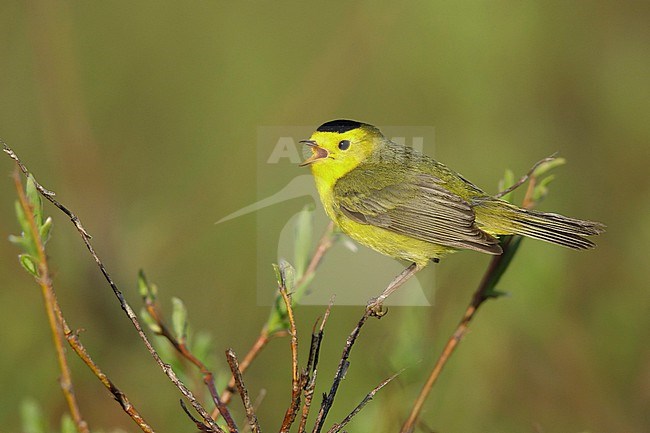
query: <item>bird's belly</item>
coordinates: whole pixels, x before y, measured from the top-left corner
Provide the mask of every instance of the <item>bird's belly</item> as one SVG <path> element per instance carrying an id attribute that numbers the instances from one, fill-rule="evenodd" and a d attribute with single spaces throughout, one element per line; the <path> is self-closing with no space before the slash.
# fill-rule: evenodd
<path id="1" fill-rule="evenodd" d="M 371 225 L 362 224 L 344 216 L 340 215 L 337 222 L 342 231 L 351 238 L 361 244 L 381 253 L 397 259 L 401 259 L 413 262 L 422 267 L 426 266 L 431 259 L 438 258 L 453 251 L 453 248 L 431 243 L 400 234 L 378 227 Z"/>
<path id="2" fill-rule="evenodd" d="M 396 259 L 401 259 L 416 263 L 421 267 L 426 266 L 430 260 L 441 257 L 456 250 L 453 248 L 435 244 L 403 235 L 372 225 L 358 223 L 341 213 L 332 195 L 332 187 L 317 176 L 316 183 L 323 206 L 328 216 L 340 227 L 341 231 L 357 242 L 376 251 Z"/>

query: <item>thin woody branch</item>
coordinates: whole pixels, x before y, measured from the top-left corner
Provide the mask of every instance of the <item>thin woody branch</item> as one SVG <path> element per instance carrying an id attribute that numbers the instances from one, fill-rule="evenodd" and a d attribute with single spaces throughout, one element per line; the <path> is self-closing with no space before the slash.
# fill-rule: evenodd
<path id="1" fill-rule="evenodd" d="M 26 197 L 17 171 L 14 171 L 13 177 L 19 201 L 26 218 L 29 223 L 39 259 L 37 280 L 41 289 L 45 304 L 46 310 L 61 373 L 60 384 L 72 418 L 79 433 L 89 433 L 90 429 L 82 416 L 76 399 L 72 382 L 70 369 L 67 360 L 63 343 L 64 333 L 63 321 L 53 288 L 44 247 L 36 223 L 33 210 Z"/>
<path id="2" fill-rule="evenodd" d="M 548 157 L 542 159 L 537 162 L 533 165 L 529 171 L 510 187 L 498 193 L 493 196 L 495 198 L 501 198 L 505 196 L 516 189 L 524 183 L 529 180 L 531 181 L 528 190 L 531 190 L 531 184 L 534 189 L 534 183 L 533 181 L 535 177 L 534 174 L 535 172 L 542 164 L 550 162 L 556 159 L 556 152 L 554 154 Z"/>
<path id="3" fill-rule="evenodd" d="M 268 343 L 272 337 L 265 332 L 261 332 L 257 339 L 246 354 L 239 365 L 240 371 L 243 374 L 263 349 Z M 234 376 L 233 375 L 221 395 L 221 400 L 224 405 L 227 405 L 236 391 L 236 385 Z M 218 407 L 212 412 L 212 417 L 215 419 L 221 414 Z"/>
<path id="4" fill-rule="evenodd" d="M 326 418 L 332 405 L 340 384 L 345 375 L 349 366 L 349 362 L 348 359 L 352 348 L 362 328 L 371 314 L 371 310 L 365 309 L 364 313 L 347 339 L 343 351 L 332 385 L 329 392 L 324 399 L 319 410 L 312 433 L 319 433 L 322 429 Z"/>
<path id="5" fill-rule="evenodd" d="M 317 245 L 304 273 L 295 284 L 298 288 L 314 275 L 324 256 L 333 245 L 333 239 L 334 225 L 331 221 L 327 226 Z M 264 327 L 255 342 L 246 354 L 239 365 L 241 373 L 243 374 L 266 346 L 270 340 L 283 334 L 277 334 L 270 335 Z M 227 386 L 221 394 L 221 400 L 225 406 L 230 402 L 232 395 L 235 391 L 235 380 L 232 376 Z M 216 408 L 211 415 L 215 419 L 220 415 Z"/>
<path id="6" fill-rule="evenodd" d="M 401 428 L 400 433 L 412 433 L 415 427 L 424 404 L 447 362 L 467 332 L 471 322 L 481 305 L 487 300 L 495 297 L 494 287 L 512 259 L 522 239 L 520 236 L 509 236 L 503 238 L 501 245 L 504 253 L 493 257 L 478 287 L 474 293 L 472 299 L 455 330 L 448 340 L 414 403 L 410 415 Z M 541 164 L 555 160 L 554 155 L 536 163 L 529 172 L 511 187 L 496 196 L 500 197 L 507 194 L 528 180 L 529 182 L 522 205 L 526 209 L 534 208 L 535 202 L 534 193 L 537 182 L 535 171 Z"/>
<path id="7" fill-rule="evenodd" d="M 68 342 L 72 348 L 82 361 L 90 368 L 93 373 L 108 390 L 126 413 L 127 413 L 140 428 L 144 433 L 154 433 L 153 428 L 147 423 L 127 397 L 102 371 L 97 364 L 93 361 L 83 345 L 80 341 L 77 333 L 70 330 L 65 321 L 63 321 L 64 331 Z"/>
<path id="8" fill-rule="evenodd" d="M 235 382 L 243 403 L 250 428 L 253 433 L 262 433 L 252 404 L 246 387 L 244 383 L 235 352 L 229 348 L 226 352 L 227 361 L 231 369 Z"/>
<path id="9" fill-rule="evenodd" d="M 216 408 L 224 419 L 231 433 L 237 431 L 237 427 L 229 411 L 220 398 L 216 388 L 213 373 L 206 367 L 204 363 L 193 354 L 185 342 L 179 341 L 167 325 L 162 314 L 156 304 L 150 296 L 144 296 L 144 302 L 145 308 L 150 317 L 155 321 L 158 328 L 158 334 L 166 338 L 178 353 L 199 369 L 204 383 L 209 391 Z"/>
<path id="10" fill-rule="evenodd" d="M 363 400 L 356 406 L 350 414 L 349 414 L 339 423 L 334 424 L 328 431 L 327 433 L 337 433 L 341 431 L 352 419 L 355 416 L 370 402 L 376 393 L 393 380 L 401 372 L 399 372 L 388 378 L 383 381 L 367 394 Z"/>
<path id="11" fill-rule="evenodd" d="M 177 388 L 204 420 L 207 425 L 215 432 L 224 432 L 210 416 L 210 415 L 197 400 L 192 393 L 176 375 L 171 366 L 165 363 L 152 345 L 145 333 L 133 310 L 126 300 L 107 270 L 104 264 L 98 256 L 90 242 L 91 236 L 83 226 L 79 218 L 70 210 L 54 198 L 55 193 L 45 188 L 37 182 L 34 181 L 36 187 L 40 194 L 70 218 L 71 221 L 75 226 L 88 250 L 117 298 L 121 307 L 136 330 L 136 332 L 155 361 L 164 373 Z M 3 149 L 17 164 L 23 173 L 28 177 L 29 171 L 26 166 L 22 163 L 14 151 L 3 142 Z"/>
<path id="12" fill-rule="evenodd" d="M 189 409 L 187 407 L 183 399 L 179 400 L 181 407 L 186 414 L 196 426 L 199 431 L 204 432 L 209 432 L 211 431 L 210 427 L 207 426 L 202 422 L 193 416 Z"/>
<path id="13" fill-rule="evenodd" d="M 298 363 L 298 343 L 297 334 L 293 312 L 292 303 L 290 296 L 287 292 L 286 283 L 282 272 L 282 282 L 279 288 L 280 293 L 285 303 L 287 310 L 287 314 L 289 322 L 289 334 L 291 338 L 292 370 L 292 384 L 291 403 L 285 414 L 280 431 L 282 433 L 287 433 L 294 421 L 300 405 L 300 398 L 302 386 L 302 377 L 299 370 Z"/>
<path id="14" fill-rule="evenodd" d="M 305 433 L 306 424 L 310 411 L 316 382 L 319 357 L 321 344 L 323 339 L 325 325 L 329 317 L 333 303 L 334 298 L 332 297 L 321 322 L 318 332 L 316 332 L 316 322 L 313 328 L 308 362 L 303 374 L 305 377 L 305 382 L 303 390 L 305 400 L 303 405 L 301 419 L 299 426 L 298 433 Z"/>

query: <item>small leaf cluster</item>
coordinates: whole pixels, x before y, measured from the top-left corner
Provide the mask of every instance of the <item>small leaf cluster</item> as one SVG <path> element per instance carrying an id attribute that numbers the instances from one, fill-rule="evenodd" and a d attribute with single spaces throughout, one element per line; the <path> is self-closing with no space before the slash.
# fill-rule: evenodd
<path id="1" fill-rule="evenodd" d="M 23 252 L 18 256 L 21 266 L 30 274 L 36 278 L 39 278 L 39 272 L 40 258 L 43 253 L 39 251 L 40 245 L 44 247 L 50 237 L 52 225 L 52 221 L 51 217 L 44 218 L 43 213 L 43 206 L 42 199 L 39 193 L 33 176 L 29 175 L 25 188 L 26 208 L 18 199 L 15 204 L 15 212 L 22 231 L 20 235 L 10 235 L 9 240 L 20 247 Z M 33 215 L 33 219 L 29 217 Z"/>
<path id="2" fill-rule="evenodd" d="M 186 347 L 199 359 L 204 360 L 209 358 L 212 351 L 212 338 L 207 332 L 196 332 L 195 335 L 191 335 L 187 308 L 182 300 L 177 297 L 172 297 L 171 329 L 172 337 L 178 344 Z M 158 286 L 154 283 L 149 282 L 144 272 L 140 270 L 137 283 L 139 292 L 145 305 L 140 312 L 140 316 L 149 329 L 158 336 L 163 336 L 164 332 L 162 328 L 163 324 L 158 301 Z M 175 350 L 167 344 L 156 344 L 157 349 L 163 358 L 174 366 L 176 371 L 185 373 L 187 366 L 175 356 Z M 147 307 L 151 308 L 160 317 L 152 317 Z"/>

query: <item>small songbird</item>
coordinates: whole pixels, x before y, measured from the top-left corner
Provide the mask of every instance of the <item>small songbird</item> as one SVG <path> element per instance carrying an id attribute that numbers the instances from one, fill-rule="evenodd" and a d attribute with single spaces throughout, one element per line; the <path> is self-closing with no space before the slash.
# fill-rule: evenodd
<path id="1" fill-rule="evenodd" d="M 351 120 L 335 120 L 322 124 L 308 140 L 301 141 L 311 148 L 312 155 L 300 165 L 310 166 L 324 209 L 340 230 L 359 243 L 391 257 L 408 261 L 413 263 L 396 278 L 380 296 L 371 302 L 373 308 L 379 308 L 388 295 L 431 261 L 437 261 L 445 255 L 460 249 L 468 249 L 495 255 L 503 253 L 497 235 L 520 235 L 576 249 L 590 249 L 596 245 L 586 237 L 604 232 L 605 226 L 597 222 L 576 219 L 556 214 L 524 209 L 498 198 L 489 195 L 457 173 L 437 161 L 410 148 L 390 141 L 375 126 Z"/>

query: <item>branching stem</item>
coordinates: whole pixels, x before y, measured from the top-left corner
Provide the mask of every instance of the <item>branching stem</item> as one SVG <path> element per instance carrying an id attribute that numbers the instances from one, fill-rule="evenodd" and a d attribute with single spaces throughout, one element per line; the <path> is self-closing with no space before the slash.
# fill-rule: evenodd
<path id="1" fill-rule="evenodd" d="M 71 221 L 75 226 L 88 250 L 117 298 L 121 307 L 136 330 L 138 335 L 151 355 L 164 373 L 199 414 L 212 431 L 222 433 L 223 431 L 210 416 L 210 415 L 198 401 L 192 393 L 176 375 L 171 366 L 165 363 L 155 349 L 146 335 L 136 315 L 111 277 L 103 263 L 98 256 L 90 242 L 91 236 L 83 226 L 77 216 L 66 207 L 54 198 L 55 194 L 41 186 L 38 182 L 33 181 L 39 193 L 69 217 Z M 11 149 L 3 141 L 3 149 L 11 158 L 15 160 L 18 166 L 25 175 L 29 176 L 29 170 L 20 160 L 13 150 Z"/>

